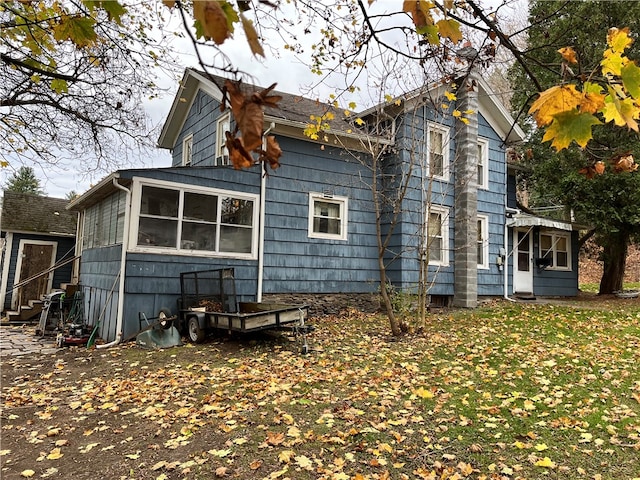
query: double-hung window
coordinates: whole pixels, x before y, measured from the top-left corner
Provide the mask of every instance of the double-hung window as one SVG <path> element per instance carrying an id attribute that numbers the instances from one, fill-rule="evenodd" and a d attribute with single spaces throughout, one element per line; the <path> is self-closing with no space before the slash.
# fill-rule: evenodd
<path id="1" fill-rule="evenodd" d="M 252 195 L 206 189 L 197 190 L 189 187 L 148 185 L 142 184 L 140 192 L 140 204 L 136 245 L 138 249 L 158 251 L 165 253 L 171 252 L 243 257 L 254 257 L 256 238 L 257 198 Z"/>
<path id="2" fill-rule="evenodd" d="M 428 129 L 428 162 L 430 175 L 439 179 L 448 180 L 449 172 L 449 131 L 446 127 L 430 125 Z"/>
<path id="3" fill-rule="evenodd" d="M 231 119 L 230 114 L 228 112 L 219 118 L 216 124 L 216 134 L 215 157 L 215 166 L 229 165 L 230 163 L 228 152 L 226 145 L 226 135 L 224 133 L 231 130 Z"/>
<path id="4" fill-rule="evenodd" d="M 488 175 L 489 153 L 489 142 L 484 139 L 478 139 L 478 153 L 477 176 L 477 184 L 478 188 L 484 189 L 488 189 Z"/>
<path id="5" fill-rule="evenodd" d="M 184 138 L 182 144 L 182 165 L 187 166 L 191 165 L 192 161 L 193 138 L 193 134 L 190 134 Z"/>
<path id="6" fill-rule="evenodd" d="M 571 270 L 570 249 L 570 236 L 567 234 L 552 234 L 540 233 L 540 257 L 547 259 L 550 263 L 549 268 L 559 270 Z"/>
<path id="7" fill-rule="evenodd" d="M 308 236 L 311 238 L 318 238 L 342 240 L 347 240 L 347 224 L 348 202 L 346 197 L 340 197 L 317 193 L 309 193 L 309 213 Z"/>
<path id="8" fill-rule="evenodd" d="M 478 268 L 485 269 L 489 269 L 489 236 L 488 232 L 489 226 L 489 221 L 487 216 L 479 215 L 477 221 L 477 260 Z"/>
<path id="9" fill-rule="evenodd" d="M 427 243 L 426 247 L 428 252 L 429 264 L 445 266 L 449 264 L 449 250 L 448 246 L 449 240 L 448 236 L 449 226 L 449 209 L 431 206 L 427 214 L 427 233 L 426 237 Z"/>

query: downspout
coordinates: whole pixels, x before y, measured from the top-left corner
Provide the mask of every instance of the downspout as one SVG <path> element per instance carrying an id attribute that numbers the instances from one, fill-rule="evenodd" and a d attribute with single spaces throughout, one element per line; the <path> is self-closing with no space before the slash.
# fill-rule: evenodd
<path id="1" fill-rule="evenodd" d="M 264 247 L 265 219 L 266 215 L 265 211 L 266 199 L 266 176 L 263 165 L 261 168 L 260 193 L 259 216 L 259 234 L 258 257 L 257 288 L 256 302 L 262 302 L 263 278 L 264 262 Z M 271 122 L 270 126 L 263 134 L 263 150 L 266 150 L 266 137 L 275 126 L 275 122 Z"/>
<path id="2" fill-rule="evenodd" d="M 105 349 L 118 344 L 122 340 L 123 334 L 122 326 L 123 322 L 124 289 L 125 285 L 125 278 L 126 256 L 129 240 L 129 224 L 131 204 L 131 190 L 118 183 L 117 178 L 112 179 L 113 186 L 126 193 L 125 207 L 124 229 L 123 233 L 121 259 L 120 265 L 119 278 L 118 300 L 116 324 L 116 338 L 111 342 L 100 345 L 96 345 L 96 349 Z"/>

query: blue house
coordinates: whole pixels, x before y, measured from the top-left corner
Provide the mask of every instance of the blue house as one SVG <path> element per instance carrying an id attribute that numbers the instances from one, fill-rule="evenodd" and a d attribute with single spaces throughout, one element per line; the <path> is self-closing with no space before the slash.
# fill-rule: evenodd
<path id="1" fill-rule="evenodd" d="M 570 225 L 523 215 L 515 205 L 515 184 L 505 156 L 509 144 L 521 141 L 524 135 L 481 78 L 472 78 L 474 88 L 460 88 L 456 109 L 474 112 L 465 123 L 441 111 L 446 85 L 433 86 L 357 114 L 362 126 L 354 129 L 332 106 L 284 92 L 278 108 L 266 108 L 264 130 L 276 137 L 283 152 L 280 169 L 270 170 L 257 165 L 241 171 L 231 167 L 223 133 L 235 127 L 229 111 L 219 109 L 223 96 L 221 79 L 187 68 L 159 139 L 159 147 L 172 150 L 172 165 L 166 168 L 118 170 L 68 205 L 81 213 L 78 251 L 82 252 L 80 279 L 89 323 L 100 325 L 100 337 L 114 343 L 137 333 L 139 311 L 151 317 L 165 307 L 176 313 L 182 272 L 234 267 L 239 300 L 309 303 L 312 313 L 324 313 L 345 305 L 372 309 L 378 306 L 379 275 L 376 215 L 381 215 L 383 233 L 391 232 L 384 256 L 390 282 L 398 289 L 413 292 L 426 287 L 434 303 L 475 308 L 479 298 L 514 295 L 575 295 L 577 291 L 577 236 Z M 407 190 L 400 203 L 376 212 L 372 187 L 374 180 L 386 196 L 406 180 Z M 314 141 L 304 133 L 311 115 L 319 117 L 332 110 L 331 126 Z M 373 170 L 375 154 L 372 145 L 385 147 Z M 421 279 L 421 265 L 428 264 L 427 276 Z M 243 85 L 249 93 L 258 87 Z"/>

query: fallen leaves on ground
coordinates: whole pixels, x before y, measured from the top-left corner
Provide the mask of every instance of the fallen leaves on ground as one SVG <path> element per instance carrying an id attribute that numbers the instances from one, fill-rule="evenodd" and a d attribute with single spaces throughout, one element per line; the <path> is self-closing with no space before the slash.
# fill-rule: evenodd
<path id="1" fill-rule="evenodd" d="M 598 309 L 497 303 L 472 312 L 445 312 L 431 316 L 421 334 L 391 339 L 385 319 L 352 311 L 340 316 L 314 319 L 315 332 L 308 337 L 312 353 L 303 356 L 286 336 L 266 336 L 237 340 L 213 340 L 205 344 L 151 352 L 127 345 L 104 351 L 67 350 L 56 359 L 3 362 L 1 475 L 5 478 L 63 476 L 73 472 L 73 479 L 95 478 L 95 470 L 108 471 L 111 478 L 136 479 L 245 478 L 311 478 L 337 480 L 480 478 L 488 479 L 585 478 L 638 478 L 636 458 L 640 449 L 640 307 Z"/>

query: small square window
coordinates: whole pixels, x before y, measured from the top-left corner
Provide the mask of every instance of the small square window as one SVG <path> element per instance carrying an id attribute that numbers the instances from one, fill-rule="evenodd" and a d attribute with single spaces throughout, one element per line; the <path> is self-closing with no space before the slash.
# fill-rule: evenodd
<path id="1" fill-rule="evenodd" d="M 308 235 L 312 238 L 317 238 L 347 240 L 347 197 L 338 197 L 314 193 L 311 193 L 309 197 L 309 220 Z"/>

